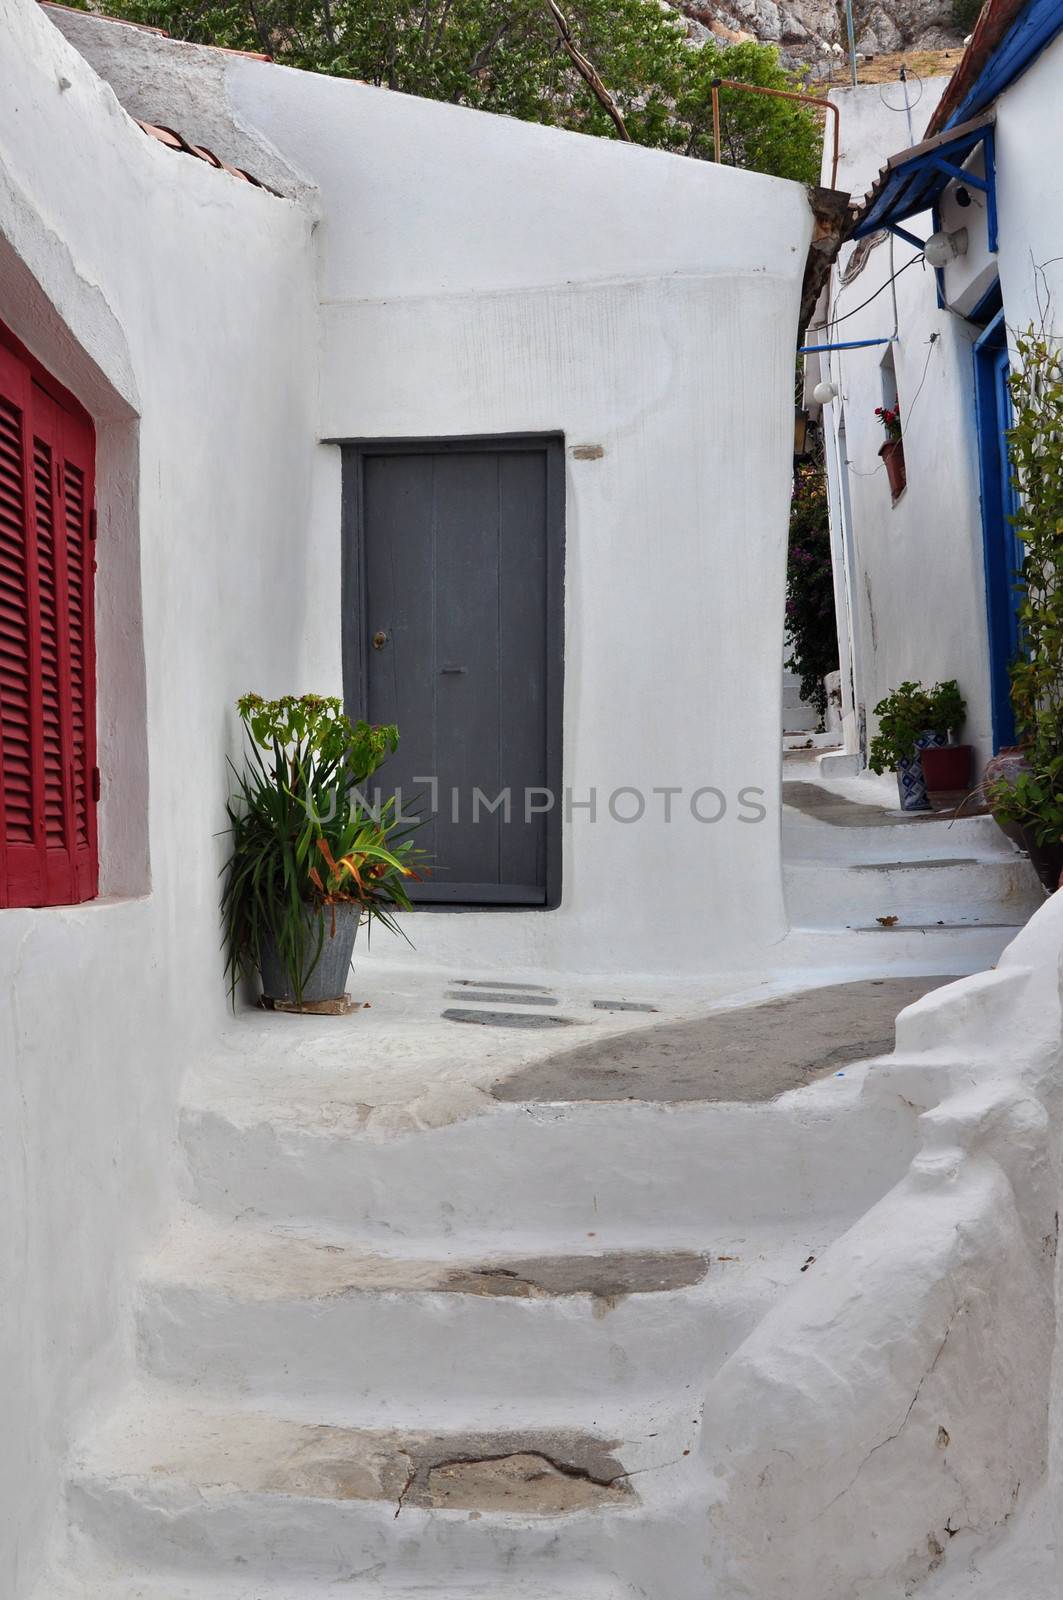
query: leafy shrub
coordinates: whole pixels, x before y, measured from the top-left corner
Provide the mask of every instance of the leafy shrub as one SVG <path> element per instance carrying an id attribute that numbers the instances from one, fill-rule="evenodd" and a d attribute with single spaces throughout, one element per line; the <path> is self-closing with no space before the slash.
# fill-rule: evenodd
<path id="1" fill-rule="evenodd" d="M 952 0 L 952 20 L 955 28 L 961 35 L 965 36 L 972 32 L 979 18 L 983 4 L 983 0 Z"/>
<path id="2" fill-rule="evenodd" d="M 821 460 L 813 458 L 796 464 L 790 521 L 787 578 L 786 623 L 793 651 L 785 664 L 800 677 L 802 699 L 815 706 L 822 719 L 827 702 L 823 679 L 839 665 L 826 479 Z"/>
<path id="3" fill-rule="evenodd" d="M 89 9 L 164 28 L 173 38 L 268 53 L 283 65 L 358 79 L 399 91 L 607 137 L 617 136 L 610 116 L 582 80 L 560 44 L 554 22 L 543 0 L 110 0 L 80 0 Z M 714 39 L 694 42 L 680 13 L 653 0 L 561 0 L 576 46 L 593 64 L 610 93 L 634 142 L 703 158 L 712 158 L 711 81 L 716 76 L 782 89 L 802 87 L 800 80 L 782 66 L 776 48 L 753 40 L 723 46 Z M 723 161 L 808 183 L 818 183 L 823 133 L 815 111 L 799 103 L 724 89 L 720 91 Z"/>
<path id="4" fill-rule="evenodd" d="M 1063 836 L 1063 356 L 1058 339 L 1032 326 L 1013 340 L 1017 359 L 1009 382 L 1014 417 L 1007 441 L 1019 507 L 1012 520 L 1023 547 L 1023 558 L 1017 579 L 1020 652 L 1011 667 L 1011 695 L 1019 736 L 1025 746 L 1030 770 L 1011 783 L 1002 778 L 988 790 L 989 803 L 1001 820 L 1019 824 L 1040 844 L 1057 843 Z"/>
<path id="5" fill-rule="evenodd" d="M 920 683 L 908 680 L 874 707 L 880 728 L 870 745 L 869 768 L 877 774 L 896 769 L 901 761 L 911 759 L 916 752 L 918 738 L 929 731 L 948 737 L 961 727 L 966 715 L 966 704 L 954 679 L 941 682 L 928 691 Z"/>

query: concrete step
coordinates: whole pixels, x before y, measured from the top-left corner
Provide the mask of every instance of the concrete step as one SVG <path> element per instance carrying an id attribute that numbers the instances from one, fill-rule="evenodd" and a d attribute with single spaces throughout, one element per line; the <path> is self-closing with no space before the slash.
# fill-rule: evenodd
<path id="1" fill-rule="evenodd" d="M 787 780 L 783 787 L 783 853 L 785 863 L 823 861 L 829 864 L 876 863 L 906 860 L 973 858 L 980 860 L 1025 860 L 987 814 L 953 818 L 929 812 L 904 813 L 898 808 L 853 801 L 801 780 Z M 842 780 L 854 785 L 860 780 Z"/>
<path id="2" fill-rule="evenodd" d="M 786 735 L 813 735 L 821 726 L 821 719 L 815 708 L 802 703 L 795 706 L 784 706 L 782 714 L 782 732 Z M 838 742 L 832 734 L 831 743 Z"/>
<path id="3" fill-rule="evenodd" d="M 791 731 L 784 728 L 782 744 L 784 752 L 815 752 L 841 749 L 842 736 L 839 730 L 817 730 Z"/>
<path id="4" fill-rule="evenodd" d="M 792 862 L 783 869 L 787 909 L 793 923 L 806 927 L 871 926 L 880 917 L 895 917 L 898 924 L 959 927 L 981 925 L 1021 927 L 1042 904 L 1045 896 L 1027 859 L 1014 855 L 966 856 L 889 859 L 832 865 L 820 861 Z"/>
<path id="5" fill-rule="evenodd" d="M 522 1581 L 551 1580 L 560 1559 L 572 1570 L 600 1571 L 603 1552 L 646 1551 L 647 1541 L 671 1538 L 675 1481 L 689 1479 L 697 1434 L 696 1418 L 679 1435 L 673 1426 L 652 1439 L 627 1439 L 622 1420 L 611 1433 L 532 1429 L 474 1434 L 384 1431 L 337 1427 L 261 1413 L 187 1408 L 168 1398 L 137 1390 L 74 1462 L 67 1492 L 73 1526 L 116 1561 L 244 1577 L 252 1595 L 257 1572 L 339 1583 L 376 1573 L 431 1579 L 442 1594 L 477 1577 L 520 1574 Z"/>
<path id="6" fill-rule="evenodd" d="M 246 1576 L 161 1571 L 159 1564 L 137 1567 L 102 1560 L 93 1550 L 85 1550 L 74 1563 L 49 1573 L 34 1592 L 34 1600 L 337 1600 L 337 1588 L 333 1581 L 302 1578 L 275 1579 L 264 1573 L 256 1576 L 251 1591 Z M 527 1582 L 518 1575 L 460 1584 L 441 1584 L 430 1579 L 390 1578 L 381 1574 L 343 1582 L 341 1600 L 634 1600 L 634 1592 L 612 1579 L 561 1573 L 549 1580 Z"/>
<path id="7" fill-rule="evenodd" d="M 483 1112 L 449 1124 L 383 1139 L 350 1127 L 332 1100 L 316 1109 L 310 1097 L 288 1105 L 231 1095 L 184 1108 L 181 1133 L 194 1201 L 220 1218 L 300 1225 L 353 1237 L 373 1249 L 404 1250 L 410 1241 L 471 1236 L 484 1235 L 487 1250 L 565 1251 L 573 1238 L 593 1239 L 599 1249 L 696 1248 L 781 1224 L 788 1235 L 854 1219 L 891 1187 L 910 1160 L 915 1132 L 900 1105 L 890 1126 L 866 1114 L 851 1079 L 831 1078 L 768 1103 L 502 1103 L 483 1097 Z"/>
<path id="8" fill-rule="evenodd" d="M 602 1254 L 587 1238 L 563 1256 L 388 1255 L 327 1237 L 220 1225 L 194 1214 L 177 1228 L 141 1278 L 138 1309 L 139 1357 L 149 1376 L 206 1392 L 233 1389 L 245 1404 L 309 1405 L 320 1419 L 415 1427 L 427 1413 L 477 1427 L 580 1415 L 588 1425 L 602 1404 L 658 1404 L 664 1394 L 698 1393 L 828 1238 L 822 1228 L 784 1241 L 732 1240 L 707 1252 L 650 1249 Z"/>

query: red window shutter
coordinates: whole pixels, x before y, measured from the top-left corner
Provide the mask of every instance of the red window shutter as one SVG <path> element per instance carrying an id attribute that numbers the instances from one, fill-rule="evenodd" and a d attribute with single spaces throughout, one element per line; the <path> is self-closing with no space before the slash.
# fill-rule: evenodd
<path id="1" fill-rule="evenodd" d="M 95 759 L 95 673 L 93 627 L 93 562 L 89 534 L 93 487 L 94 434 L 88 417 L 0 327 L 0 824 L 0 905 L 48 905 L 79 902 L 97 893 L 98 875 L 93 775 Z"/>

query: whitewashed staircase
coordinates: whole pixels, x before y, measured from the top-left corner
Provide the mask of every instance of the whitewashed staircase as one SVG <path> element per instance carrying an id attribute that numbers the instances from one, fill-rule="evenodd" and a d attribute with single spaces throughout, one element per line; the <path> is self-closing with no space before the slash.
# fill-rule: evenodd
<path id="1" fill-rule="evenodd" d="M 378 1125 L 355 1100 L 365 1036 L 349 1018 L 349 1078 L 303 1046 L 268 1085 L 262 1068 L 237 1078 L 226 1060 L 192 1074 L 181 1123 L 185 1197 L 168 1241 L 144 1270 L 137 1299 L 137 1376 L 105 1425 L 90 1435 L 71 1464 L 63 1541 L 38 1600 L 594 1600 L 734 1600 L 856 1594 L 845 1575 L 847 1498 L 863 1493 L 861 1456 L 887 1464 L 897 1452 L 909 1518 L 923 1515 L 902 1428 L 940 1359 L 936 1280 L 962 1286 L 971 1228 L 1010 1227 L 1006 1193 L 987 1182 L 955 1190 L 925 1110 L 967 1073 L 941 1046 L 955 1032 L 989 1038 L 974 1003 L 1001 1010 L 1021 974 L 998 974 L 907 1028 L 908 1054 L 877 1074 L 862 1066 L 763 1102 L 508 1101 L 477 1087 L 443 1120 L 415 1100 L 403 1116 Z M 874 934 L 883 973 L 949 895 L 951 926 L 933 920 L 934 971 L 963 970 L 973 950 L 997 952 L 1039 892 L 988 822 L 835 828 L 800 812 L 787 816 L 790 900 L 840 933 L 843 915 Z M 794 1566 L 747 1587 L 746 1563 L 768 1575 L 758 1507 L 787 1476 L 836 1536 L 824 1576 L 786 1501 L 778 1537 L 796 1539 Z M 985 1270 L 1011 1272 L 1005 1304 L 1024 1305 L 1043 1291 L 1013 1228 L 1005 1247 L 989 1240 Z M 783 1442 L 791 1429 L 823 1439 L 820 1467 L 807 1472 Z M 932 1265 L 912 1277 L 906 1264 L 925 1215 Z M 1019 1172 L 1038 1170 L 1028 1135 L 1010 1136 Z M 816 1399 L 823 1373 L 836 1375 L 847 1402 Z M 993 1373 L 954 1385 L 964 1398 L 999 1380 Z M 464 1049 L 469 1030 L 452 1028 L 455 1059 Z M 901 1593 L 891 1578 L 873 1600 Z"/>
<path id="2" fill-rule="evenodd" d="M 829 1104 L 812 1092 L 763 1104 L 502 1104 L 449 1125 L 383 1138 L 298 1111 L 279 1121 L 200 1080 L 182 1121 L 190 1200 L 139 1288 L 137 1381 L 109 1421 L 78 1453 L 68 1486 L 69 1542 L 47 1600 L 322 1600 L 334 1594 L 453 1600 L 610 1600 L 639 1595 L 685 1600 L 703 1592 L 698 1549 L 708 1492 L 700 1429 L 714 1377 L 807 1266 L 902 1174 L 913 1152 L 914 1117 L 902 1106 L 868 1115 L 856 1087 L 830 1079 Z"/>

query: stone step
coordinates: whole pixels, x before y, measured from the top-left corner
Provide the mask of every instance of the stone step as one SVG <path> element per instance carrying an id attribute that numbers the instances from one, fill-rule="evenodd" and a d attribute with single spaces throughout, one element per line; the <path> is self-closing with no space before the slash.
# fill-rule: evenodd
<path id="1" fill-rule="evenodd" d="M 645 1249 L 601 1253 L 586 1239 L 564 1256 L 386 1255 L 341 1239 L 220 1225 L 194 1214 L 177 1228 L 142 1276 L 138 1300 L 139 1359 L 150 1376 L 172 1383 L 194 1384 L 200 1393 L 233 1389 L 245 1404 L 310 1404 L 321 1419 L 413 1426 L 427 1414 L 478 1427 L 528 1418 L 595 1418 L 601 1404 L 659 1404 L 663 1395 L 697 1394 L 828 1239 L 822 1228 L 782 1242 L 747 1239 L 716 1243 L 713 1251 Z"/>
<path id="2" fill-rule="evenodd" d="M 802 699 L 800 681 L 794 674 L 784 674 L 783 685 L 783 697 L 782 702 L 784 709 L 795 708 L 801 708 L 807 710 L 815 710 L 808 703 Z"/>
<path id="3" fill-rule="evenodd" d="M 914 1147 L 914 1127 L 899 1104 L 891 1121 L 865 1113 L 854 1076 L 840 1082 L 833 1074 L 845 1063 L 845 1035 L 828 1039 L 827 1080 L 771 1101 L 766 1096 L 805 1081 L 800 1072 L 750 1083 L 750 1101 L 695 1102 L 690 1082 L 679 1083 L 680 1100 L 530 1103 L 481 1097 L 480 1112 L 443 1125 L 385 1138 L 364 1130 L 336 1104 L 332 1079 L 318 1107 L 305 1078 L 300 1101 L 283 1102 L 283 1090 L 185 1106 L 180 1130 L 194 1200 L 215 1216 L 295 1225 L 348 1235 L 375 1249 L 406 1249 L 406 1242 L 486 1234 L 494 1253 L 510 1248 L 564 1253 L 573 1238 L 593 1239 L 599 1249 L 705 1247 L 705 1242 L 779 1226 L 788 1234 L 846 1225 L 888 1190 L 906 1167 Z M 666 1096 L 666 1086 L 634 1081 L 607 1094 Z M 882 1051 L 881 1031 L 853 1056 Z"/>
<path id="4" fill-rule="evenodd" d="M 159 1564 L 137 1568 L 100 1560 L 94 1551 L 83 1553 L 80 1563 L 50 1572 L 34 1593 L 34 1600 L 337 1600 L 337 1588 L 333 1581 L 298 1578 L 276 1580 L 267 1574 L 257 1575 L 249 1592 L 247 1576 L 225 1576 L 161 1571 Z M 390 1580 L 382 1575 L 342 1583 L 342 1600 L 634 1600 L 634 1592 L 612 1579 L 562 1573 L 550 1580 L 526 1582 L 518 1575 L 457 1585 L 416 1578 Z"/>
<path id="5" fill-rule="evenodd" d="M 898 924 L 932 926 L 942 923 L 952 927 L 979 925 L 1020 927 L 1042 905 L 1045 896 L 1027 859 L 1015 855 L 980 858 L 973 856 L 904 858 L 832 865 L 819 861 L 795 862 L 783 868 L 788 915 L 794 924 L 806 927 L 870 926 L 880 917 L 895 917 Z"/>
<path id="6" fill-rule="evenodd" d="M 1012 844 L 987 814 L 953 818 L 932 812 L 903 813 L 898 807 L 859 803 L 800 780 L 787 780 L 783 786 L 783 851 L 785 863 L 824 862 L 831 865 L 937 859 L 975 858 L 979 860 L 1024 861 Z"/>
<path id="7" fill-rule="evenodd" d="M 621 1433 L 533 1429 L 459 1434 L 343 1428 L 260 1413 L 186 1408 L 154 1393 L 136 1390 L 74 1461 L 67 1492 L 72 1525 L 115 1561 L 243 1577 L 253 1595 L 256 1573 L 339 1583 L 369 1575 L 431 1579 L 441 1594 L 474 1578 L 518 1573 L 526 1583 L 550 1578 L 560 1559 L 573 1571 L 600 1571 L 603 1552 L 639 1551 L 644 1561 L 656 1536 L 666 1550 L 685 1485 L 697 1471 L 697 1418 L 681 1434 L 666 1428 L 654 1439 L 628 1439 Z"/>
<path id="8" fill-rule="evenodd" d="M 787 734 L 812 734 L 821 727 L 821 720 L 816 709 L 803 703 L 793 706 L 784 706 L 782 714 L 782 733 Z"/>

